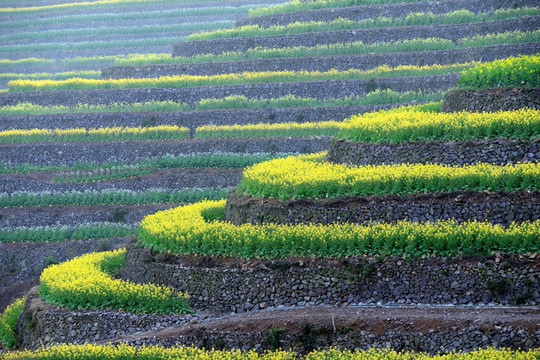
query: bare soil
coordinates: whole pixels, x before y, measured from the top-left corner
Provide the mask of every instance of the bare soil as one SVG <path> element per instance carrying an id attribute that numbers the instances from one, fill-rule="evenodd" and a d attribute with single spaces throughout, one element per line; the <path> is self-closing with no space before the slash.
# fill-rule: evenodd
<path id="1" fill-rule="evenodd" d="M 418 307 L 349 307 L 339 308 L 324 306 L 316 306 L 263 311 L 233 315 L 189 325 L 171 327 L 161 330 L 137 334 L 116 338 L 115 341 L 124 341 L 128 342 L 148 337 L 163 339 L 184 335 L 195 335 L 206 331 L 234 333 L 256 333 L 267 332 L 271 329 L 285 327 L 290 334 L 298 334 L 307 323 L 316 328 L 322 326 L 335 332 L 345 328 L 355 331 L 367 331 L 377 336 L 391 330 L 406 332 L 414 331 L 426 334 L 431 330 L 450 331 L 466 328 L 471 325 L 491 327 L 496 324 L 503 325 L 517 326 L 531 333 L 540 330 L 540 308 L 488 308 L 454 307 L 449 308 L 424 306 Z"/>

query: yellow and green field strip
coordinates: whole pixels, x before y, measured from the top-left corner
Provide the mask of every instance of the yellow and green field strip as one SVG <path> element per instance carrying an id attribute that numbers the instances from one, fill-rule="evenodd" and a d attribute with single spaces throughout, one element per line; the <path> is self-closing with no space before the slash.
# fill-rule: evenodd
<path id="1" fill-rule="evenodd" d="M 87 22 L 123 21 L 161 19 L 172 18 L 176 20 L 186 17 L 207 16 L 213 15 L 214 16 L 243 13 L 247 13 L 249 9 L 265 6 L 263 4 L 249 4 L 251 5 L 231 6 L 193 7 L 155 11 L 132 11 L 113 14 L 115 13 L 80 14 L 74 15 L 52 16 L 44 18 L 35 18 L 31 20 L 15 20 L 2 22 L 2 29 L 24 28 L 31 24 L 36 27 L 40 26 L 53 25 L 65 23 L 74 23 L 83 24 Z"/>
<path id="2" fill-rule="evenodd" d="M 287 137 L 336 136 L 357 142 L 380 143 L 402 143 L 412 141 L 451 141 L 474 139 L 505 138 L 520 139 L 533 139 L 540 138 L 540 111 L 532 109 L 526 109 L 503 112 L 485 113 L 468 112 L 452 113 L 443 113 L 422 110 L 426 106 L 435 108 L 441 103 L 431 103 L 423 106 L 403 107 L 358 115 L 342 121 L 300 122 L 221 125 L 205 125 L 196 128 L 194 138 L 263 137 Z"/>
<path id="3" fill-rule="evenodd" d="M 325 72 L 315 71 L 274 71 L 234 73 L 206 76 L 187 75 L 167 76 L 155 78 L 146 78 L 102 79 L 98 80 L 77 78 L 65 80 L 14 80 L 9 82 L 9 91 L 38 91 L 72 89 L 109 89 L 157 87 L 162 88 L 183 88 L 201 86 L 234 85 L 264 83 L 333 80 L 365 79 L 369 78 L 384 77 L 418 76 L 444 74 L 462 71 L 478 64 L 476 61 L 464 64 L 416 66 L 409 65 L 397 66 L 393 68 L 385 65 L 369 70 L 352 69 L 343 71 L 337 70 L 330 70 Z"/>
<path id="4" fill-rule="evenodd" d="M 155 54 L 157 53 L 101 56 L 67 58 L 61 59 L 33 58 L 27 58 L 16 60 L 0 59 L 0 67 L 6 71 L 19 72 L 23 69 L 43 69 L 48 68 L 53 69 L 60 68 L 65 66 L 93 67 L 97 70 L 104 66 L 112 66 L 166 64 L 199 63 L 209 62 L 234 61 L 268 58 L 287 58 L 317 56 L 348 55 L 394 52 L 421 51 L 449 50 L 502 44 L 536 42 L 540 40 L 540 30 L 532 31 L 513 31 L 462 38 L 455 42 L 440 38 L 422 38 L 390 42 L 383 42 L 371 44 L 365 44 L 361 41 L 346 43 L 325 44 L 311 47 L 300 46 L 296 47 L 274 48 L 257 48 L 249 49 L 244 52 L 228 52 L 221 54 L 204 54 L 191 57 L 173 57 L 169 54 Z"/>
<path id="5" fill-rule="evenodd" d="M 175 168 L 173 169 L 205 169 L 209 168 L 222 169 L 238 169 L 258 163 L 276 158 L 290 156 L 296 154 L 275 152 L 271 153 L 233 153 L 216 151 L 210 153 L 206 152 L 172 155 L 166 155 L 158 157 L 143 157 L 135 159 L 134 163 L 128 165 L 121 162 L 109 162 L 105 163 L 83 162 L 75 163 L 71 165 L 41 165 L 21 164 L 17 166 L 7 165 L 0 165 L 0 174 L 6 174 L 17 173 L 21 174 L 34 172 L 47 171 L 54 171 L 58 172 L 53 175 L 52 181 L 63 182 L 77 182 L 98 181 L 103 174 L 116 169 L 124 169 L 131 167 L 146 170 Z"/>
<path id="6" fill-rule="evenodd" d="M 476 14 L 467 10 L 458 10 L 451 12 L 441 14 L 425 13 L 410 13 L 406 18 L 395 18 L 381 17 L 356 21 L 348 19 L 340 18 L 326 22 L 322 21 L 296 22 L 286 25 L 275 25 L 267 27 L 262 27 L 258 25 L 249 25 L 228 29 L 221 29 L 213 31 L 208 31 L 192 34 L 187 37 L 185 41 L 194 41 L 224 38 L 230 38 L 264 36 L 271 36 L 315 32 L 319 32 L 386 27 L 443 24 L 451 24 L 472 23 L 499 20 L 524 16 L 532 16 L 540 14 L 540 8 L 534 7 L 525 7 L 514 9 L 501 9 L 490 12 Z"/>
<path id="7" fill-rule="evenodd" d="M 268 58 L 288 58 L 318 56 L 347 55 L 354 55 L 376 53 L 421 51 L 451 50 L 472 47 L 517 43 L 535 42 L 540 41 L 540 30 L 532 31 L 510 31 L 462 38 L 454 42 L 450 40 L 441 38 L 419 38 L 389 42 L 381 42 L 369 44 L 365 44 L 361 41 L 345 43 L 322 44 L 315 46 L 305 46 L 274 48 L 259 47 L 247 49 L 246 51 L 228 52 L 220 54 L 202 54 L 189 57 L 173 57 L 169 54 L 137 54 L 122 56 L 115 59 L 116 66 L 132 65 L 173 64 L 230 61 L 238 61 Z"/>
<path id="8" fill-rule="evenodd" d="M 127 237 L 138 233 L 138 224 L 129 224 L 113 222 L 90 222 L 88 223 L 81 223 L 74 226 L 60 225 L 28 227 L 12 227 L 0 229 L 0 243 L 11 242 L 59 242 L 79 240 L 100 239 Z"/>
<path id="9" fill-rule="evenodd" d="M 225 20 L 224 21 L 188 23 L 161 25 L 124 26 L 114 26 L 95 28 L 64 29 L 58 30 L 49 30 L 37 32 L 22 32 L 0 36 L 0 43 L 30 39 L 38 40 L 38 42 L 44 42 L 43 40 L 52 38 L 69 37 L 111 35 L 149 34 L 160 33 L 166 33 L 187 32 L 214 29 L 229 28 L 234 27 L 234 21 Z"/>
<path id="10" fill-rule="evenodd" d="M 182 40 L 185 37 L 156 37 L 152 38 L 145 38 L 122 40 L 98 41 L 66 42 L 38 43 L 12 45 L 6 45 L 0 46 L 0 53 L 12 53 L 16 52 L 31 53 L 46 51 L 64 51 L 87 50 L 109 49 L 122 48 L 133 48 L 153 46 L 154 47 L 167 45 L 171 45 Z"/>
<path id="11" fill-rule="evenodd" d="M 494 165 L 483 163 L 471 165 L 457 166 L 433 164 L 405 164 L 352 166 L 323 162 L 325 153 L 271 160 L 254 165 L 244 170 L 244 175 L 237 189 L 238 193 L 264 198 L 296 199 L 301 198 L 334 198 L 340 196 L 361 196 L 445 192 L 468 190 L 483 191 L 510 191 L 527 190 L 536 191 L 540 190 L 540 163 L 520 163 L 513 165 Z"/>
<path id="12" fill-rule="evenodd" d="M 45 106 L 29 103 L 19 103 L 15 105 L 0 106 L 0 115 L 36 115 L 82 113 L 144 112 L 165 112 L 230 109 L 247 109 L 309 107 L 356 106 L 398 103 L 438 101 L 443 99 L 445 92 L 441 91 L 432 92 L 416 91 L 396 92 L 389 89 L 382 90 L 378 89 L 363 96 L 353 96 L 341 98 L 321 99 L 288 95 L 282 97 L 266 99 L 251 98 L 241 95 L 228 96 L 223 98 L 210 98 L 202 99 L 191 106 L 185 103 L 170 101 L 152 101 L 141 103 L 117 103 L 101 105 L 92 105 L 81 103 L 74 106 L 57 105 L 53 106 Z"/>
<path id="13" fill-rule="evenodd" d="M 0 16 L 4 15 L 11 16 L 22 14 L 56 12 L 76 10 L 96 9 L 96 8 L 131 7 L 135 7 L 140 5 L 145 6 L 163 4 L 172 4 L 177 5 L 182 4 L 197 3 L 201 0 L 99 0 L 95 1 L 84 1 L 38 6 L 14 7 L 6 7 L 0 8 Z M 203 0 L 207 3 L 226 3 L 228 0 Z"/>
<path id="14" fill-rule="evenodd" d="M 40 80 L 44 79 L 57 80 L 63 80 L 72 78 L 77 77 L 77 78 L 96 79 L 101 79 L 101 72 L 93 70 L 88 70 L 86 71 L 74 71 L 54 73 L 0 73 L 0 81 L 7 81 L 19 79 L 29 79 Z"/>
<path id="15" fill-rule="evenodd" d="M 125 249 L 114 251 L 88 254 L 60 264 L 47 267 L 41 275 L 40 280 L 39 295 L 48 302 L 72 309 L 90 308 L 97 309 L 115 309 L 133 312 L 150 313 L 186 313 L 191 312 L 188 303 L 189 296 L 168 287 L 150 284 L 137 284 L 113 278 L 111 275 L 114 271 L 123 267 L 125 258 Z"/>
<path id="16" fill-rule="evenodd" d="M 43 191 L 39 192 L 31 191 L 18 191 L 10 194 L 4 193 L 0 193 L 0 208 L 17 207 L 54 206 L 64 206 L 73 205 L 84 206 L 107 205 L 123 205 L 136 204 L 138 205 L 168 203 L 174 204 L 183 203 L 190 203 L 207 199 L 218 200 L 226 197 L 231 188 L 193 188 L 173 189 L 151 188 L 144 191 L 139 191 L 124 189 L 109 188 L 101 190 L 89 190 L 81 191 L 73 190 L 64 192 L 60 191 Z"/>
<path id="17" fill-rule="evenodd" d="M 280 350 L 271 352 L 259 353 L 252 351 L 230 350 L 206 350 L 196 347 L 188 347 L 182 346 L 166 348 L 158 345 L 138 347 L 124 344 L 116 345 L 104 345 L 86 344 L 82 345 L 64 344 L 42 348 L 37 350 L 28 350 L 9 353 L 4 356 L 3 360 L 33 360 L 37 359 L 46 360 L 85 360 L 91 358 L 97 360 L 155 360 L 178 359 L 203 360 L 215 359 L 224 360 L 357 360 L 509 360 L 536 360 L 540 354 L 540 350 L 514 350 L 489 348 L 474 351 L 467 353 L 459 352 L 435 355 L 431 355 L 423 353 L 399 352 L 390 349 L 348 350 L 316 350 L 304 356 L 291 351 Z"/>
<path id="18" fill-rule="evenodd" d="M 458 83 L 458 88 L 465 89 L 506 88 L 516 87 L 531 88 L 535 88 L 540 87 L 540 54 L 537 55 L 512 57 L 478 65 L 463 71 Z"/>
<path id="19" fill-rule="evenodd" d="M 18 318 L 20 314 L 24 308 L 25 302 L 25 297 L 18 299 L 8 306 L 0 316 L 0 345 L 2 345 L 6 348 L 13 348 L 18 345 L 15 335 L 16 326 Z M 2 355 L 0 355 L 0 359 L 2 359 Z"/>
<path id="20" fill-rule="evenodd" d="M 422 2 L 428 0 L 314 0 L 310 1 L 298 0 L 293 0 L 282 4 L 268 6 L 262 8 L 254 9 L 249 12 L 250 17 L 269 15 L 288 12 L 292 12 L 304 10 L 308 10 L 330 8 L 337 8 L 350 6 L 367 5 L 371 5 L 388 4 L 410 2 Z"/>
<path id="21" fill-rule="evenodd" d="M 532 140 L 540 137 L 540 114 L 538 110 L 527 109 L 489 113 L 464 112 L 454 113 L 443 113 L 437 112 L 440 102 L 367 113 L 355 116 L 343 121 L 294 122 L 222 125 L 203 125 L 195 129 L 194 138 L 242 138 L 335 136 L 357 142 L 372 143 L 403 143 L 413 141 L 457 141 L 462 140 L 499 138 Z M 190 137 L 189 128 L 172 125 L 161 125 L 144 127 L 103 127 L 95 129 L 76 128 L 66 129 L 30 129 L 26 130 L 16 129 L 0 131 L 0 143 L 21 143 L 40 142 L 142 140 L 186 139 Z"/>
<path id="22" fill-rule="evenodd" d="M 21 130 L 17 129 L 0 131 L 0 143 L 20 143 L 43 142 L 63 142 L 67 141 L 80 142 L 112 141 L 127 140 L 155 140 L 184 139 L 189 138 L 189 129 L 186 127 L 181 127 L 174 125 L 158 125 L 160 126 L 140 127 L 104 127 L 87 129 L 83 128 L 59 129 L 37 129 Z"/>
<path id="23" fill-rule="evenodd" d="M 540 111 L 533 109 L 522 109 L 512 111 L 486 112 L 481 113 L 473 112 L 441 113 L 432 112 L 404 111 L 389 110 L 362 114 L 354 116 L 346 120 L 341 124 L 339 133 L 337 137 L 359 142 L 380 143 L 384 142 L 399 143 L 410 141 L 426 141 L 435 140 L 440 141 L 497 138 L 529 139 L 540 138 Z"/>
<path id="24" fill-rule="evenodd" d="M 458 254 L 481 254 L 485 255 L 500 251 L 510 253 L 537 252 L 540 247 L 540 221 L 513 224 L 506 228 L 486 222 L 470 222 L 459 224 L 455 221 L 446 221 L 419 223 L 399 220 L 396 224 L 376 223 L 370 225 L 338 224 L 323 225 L 319 224 L 282 225 L 272 224 L 254 225 L 250 224 L 234 225 L 222 219 L 225 209 L 225 200 L 221 201 L 206 201 L 155 213 L 146 217 L 141 223 L 138 244 L 156 251 L 209 256 L 232 256 L 242 258 L 284 258 L 294 256 L 338 257 L 371 254 L 406 256 L 432 255 L 451 256 Z"/>

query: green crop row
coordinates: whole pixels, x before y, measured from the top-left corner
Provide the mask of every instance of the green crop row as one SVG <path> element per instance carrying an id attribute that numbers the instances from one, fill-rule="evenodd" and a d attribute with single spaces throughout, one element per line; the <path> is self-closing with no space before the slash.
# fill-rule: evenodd
<path id="1" fill-rule="evenodd" d="M 224 38 L 251 37 L 262 36 L 269 36 L 315 32 L 320 32 L 387 27 L 422 25 L 472 23 L 499 20 L 524 16 L 532 16 L 540 14 L 540 8 L 534 7 L 526 7 L 514 9 L 501 9 L 490 12 L 476 14 L 467 10 L 459 10 L 447 13 L 439 14 L 435 14 L 428 12 L 411 13 L 404 18 L 395 18 L 381 17 L 356 21 L 348 19 L 340 18 L 327 22 L 321 21 L 299 22 L 291 23 L 287 25 L 275 25 L 267 27 L 262 27 L 258 25 L 250 25 L 229 29 L 222 29 L 209 32 L 205 32 L 195 33 L 188 36 L 184 41 L 194 41 Z"/>
<path id="2" fill-rule="evenodd" d="M 414 101 L 419 102 L 425 102 L 438 101 L 443 99 L 445 92 L 441 91 L 433 92 L 416 91 L 398 92 L 388 89 L 382 90 L 378 89 L 363 96 L 353 96 L 341 98 L 320 99 L 301 97 L 289 95 L 278 98 L 266 99 L 248 98 L 242 95 L 236 96 L 230 96 L 222 98 L 215 98 L 203 99 L 195 106 L 197 110 L 230 109 L 263 108 L 313 107 L 350 106 L 378 105 L 396 103 L 405 103 Z M 0 115 L 2 112 L 2 108 L 0 108 Z"/>
<path id="3" fill-rule="evenodd" d="M 167 348 L 158 345 L 137 347 L 124 344 L 116 345 L 103 345 L 87 344 L 81 345 L 67 344 L 46 347 L 36 350 L 28 350 L 6 354 L 4 360 L 33 360 L 37 359 L 46 360 L 86 360 L 90 359 L 101 360 L 155 360 L 178 359 L 203 360 L 215 359 L 224 360 L 510 360 L 536 360 L 540 354 L 540 350 L 516 350 L 488 348 L 465 353 L 461 352 L 433 355 L 422 353 L 398 352 L 394 350 L 372 348 L 368 350 L 315 350 L 306 355 L 283 350 L 261 353 L 253 351 L 229 350 L 204 350 L 200 348 L 180 346 Z"/>
<path id="4" fill-rule="evenodd" d="M 529 88 L 536 88 L 540 87 L 540 54 L 529 56 L 512 57 L 483 64 L 481 64 L 463 71 L 458 83 L 458 88 L 465 89 L 506 88 L 518 87 Z"/>
<path id="5" fill-rule="evenodd" d="M 99 80 L 89 79 L 47 80 L 14 80 L 9 82 L 9 91 L 36 91 L 78 89 L 108 89 L 157 87 L 162 88 L 182 88 L 202 86 L 233 85 L 263 83 L 332 80 L 367 79 L 367 78 L 390 77 L 418 76 L 444 74 L 461 71 L 478 64 L 476 61 L 462 64 L 417 66 L 405 65 L 392 68 L 385 65 L 369 70 L 350 69 L 341 71 L 333 69 L 325 72 L 315 71 L 275 71 L 235 73 L 206 76 L 185 75 L 167 76 L 156 78 L 145 78 L 103 79 Z"/>
<path id="6" fill-rule="evenodd" d="M 60 51 L 91 50 L 117 48 L 127 48 L 149 46 L 154 46 L 171 45 L 180 41 L 184 38 L 182 37 L 169 37 L 161 38 L 150 38 L 126 40 L 104 41 L 92 41 L 72 43 L 70 42 L 46 43 L 19 45 L 10 45 L 0 46 L 0 53 L 27 52 L 52 51 Z"/>
<path id="7" fill-rule="evenodd" d="M 450 50 L 472 47 L 514 43 L 534 42 L 540 40 L 540 30 L 527 32 L 513 31 L 462 38 L 455 42 L 440 38 L 424 38 L 367 44 L 360 41 L 348 43 L 323 44 L 311 47 L 301 46 L 296 47 L 270 48 L 259 47 L 248 49 L 244 52 L 226 52 L 218 55 L 212 54 L 195 55 L 191 57 L 173 57 L 169 54 L 133 54 L 117 58 L 114 63 L 119 66 L 130 65 L 166 64 L 232 61 L 237 61 L 266 58 L 285 58 L 342 55 L 353 55 L 375 53 Z"/>
<path id="8" fill-rule="evenodd" d="M 65 23 L 76 23 L 81 24 L 87 22 L 114 21 L 145 20 L 143 19 L 162 19 L 171 18 L 177 20 L 183 17 L 196 16 L 225 15 L 230 14 L 247 13 L 249 9 L 260 7 L 265 5 L 257 4 L 251 5 L 242 5 L 237 7 L 229 6 L 202 7 L 171 9 L 173 10 L 121 12 L 117 14 L 107 13 L 91 14 L 73 15 L 55 16 L 46 18 L 35 18 L 30 21 L 26 20 L 6 21 L 1 24 L 3 29 L 26 27 L 30 25 L 35 26 L 55 25 Z"/>
<path id="9" fill-rule="evenodd" d="M 276 159 L 254 165 L 245 169 L 243 177 L 236 189 L 237 193 L 264 198 L 294 199 L 299 198 L 333 198 L 341 196 L 380 196 L 392 194 L 402 194 L 448 192 L 465 190 L 486 191 L 514 191 L 523 190 L 540 191 L 540 163 L 521 163 L 501 166 L 482 163 L 459 166 L 432 164 L 407 164 L 352 166 L 322 162 L 325 153 L 311 155 Z"/>
<path id="10" fill-rule="evenodd" d="M 101 56 L 83 57 L 79 56 L 72 58 L 57 59 L 37 58 L 24 58 L 15 60 L 9 59 L 0 59 L 0 66 L 3 71 L 15 71 L 19 72 L 23 70 L 29 73 L 33 69 L 42 69 L 47 68 L 54 69 L 60 69 L 66 66 L 76 66 L 80 68 L 88 68 L 92 67 L 96 70 L 100 70 L 102 66 L 109 66 L 114 65 L 115 58 L 119 60 L 126 57 L 126 55 L 113 55 L 109 56 Z M 130 54 L 130 56 L 141 55 L 143 54 Z"/>
<path id="11" fill-rule="evenodd" d="M 56 206 L 79 205 L 87 206 L 92 205 L 113 205 L 173 203 L 189 203 L 199 201 L 203 199 L 221 199 L 227 196 L 230 188 L 190 188 L 175 190 L 154 188 L 143 191 L 136 191 L 125 189 L 114 189 L 74 191 L 74 190 L 66 192 L 50 191 L 34 192 L 28 191 L 19 191 L 15 192 L 10 195 L 6 193 L 0 193 L 0 208 L 28 206 Z"/>
<path id="12" fill-rule="evenodd" d="M 371 5 L 386 4 L 410 2 L 423 2 L 428 0 L 313 0 L 309 1 L 299 0 L 293 0 L 286 3 L 250 10 L 248 15 L 251 17 L 269 15 L 288 12 L 292 12 L 304 10 L 308 10 L 330 8 L 336 8 L 363 5 Z"/>
<path id="13" fill-rule="evenodd" d="M 39 296 L 50 303 L 66 307 L 73 310 L 85 308 L 102 309 L 121 309 L 125 311 L 148 313 L 186 313 L 191 312 L 188 303 L 189 296 L 168 287 L 150 284 L 137 284 L 113 278 L 111 274 L 124 266 L 125 256 L 125 249 L 107 252 L 87 254 L 57 265 L 52 265 L 44 269 L 40 277 Z"/>
<path id="14" fill-rule="evenodd" d="M 0 243 L 5 242 L 55 242 L 79 240 L 98 239 L 102 239 L 118 237 L 126 237 L 138 233 L 138 224 L 113 223 L 107 222 L 92 222 L 79 224 L 75 227 L 63 225 L 51 226 L 0 228 Z"/>
<path id="15" fill-rule="evenodd" d="M 7 16 L 12 17 L 18 15 L 33 13 L 40 13 L 40 14 L 49 12 L 60 13 L 64 10 L 70 11 L 73 10 L 83 10 L 101 8 L 123 7 L 128 6 L 133 9 L 138 6 L 142 6 L 146 7 L 155 4 L 167 4 L 176 5 L 194 3 L 200 2 L 200 0 L 99 0 L 95 1 L 83 1 L 68 3 L 63 3 L 51 5 L 16 7 L 4 7 L 0 8 L 0 16 Z M 229 0 L 205 0 L 206 3 L 225 3 Z"/>
<path id="16" fill-rule="evenodd" d="M 212 153 L 203 153 L 172 155 L 166 155 L 161 157 L 149 158 L 138 158 L 133 165 L 143 169 L 159 169 L 176 168 L 180 169 L 203 168 L 243 168 L 261 162 L 270 160 L 276 158 L 294 155 L 290 153 L 252 153 L 248 154 L 238 153 L 232 153 L 214 152 Z M 41 171 L 101 171 L 115 167 L 125 167 L 125 164 L 112 162 L 103 164 L 91 163 L 76 163 L 70 166 L 64 165 L 45 165 L 47 166 L 25 164 L 15 167 L 8 165 L 0 165 L 0 174 L 21 173 L 25 173 Z"/>
<path id="17" fill-rule="evenodd" d="M 250 138 L 273 137 L 302 137 L 325 136 L 335 136 L 340 130 L 342 125 L 342 121 L 321 121 L 319 122 L 309 122 L 299 123 L 295 122 L 279 123 L 264 123 L 240 125 L 223 125 L 219 126 L 213 125 L 206 125 L 196 128 L 194 136 L 195 139 L 212 138 Z"/>
<path id="18" fill-rule="evenodd" d="M 163 25 L 132 26 L 124 27 L 119 26 L 115 27 L 86 28 L 72 29 L 51 30 L 36 32 L 23 32 L 0 36 L 0 43 L 6 43 L 12 41 L 31 39 L 39 40 L 40 44 L 45 39 L 64 37 L 95 36 L 105 35 L 134 34 L 174 33 L 177 32 L 186 32 L 233 27 L 235 21 L 226 21 L 204 22 Z M 73 44 L 78 43 L 74 40 Z"/>
<path id="19" fill-rule="evenodd" d="M 208 256 L 230 256 L 242 258 L 282 258 L 298 256 L 304 257 L 315 256 L 320 258 L 362 255 L 392 255 L 414 257 L 425 255 L 452 256 L 463 254 L 487 255 L 499 251 L 508 253 L 537 252 L 540 248 L 540 221 L 512 224 L 507 228 L 485 222 L 470 222 L 459 224 L 454 221 L 445 221 L 420 223 L 405 221 L 400 221 L 395 224 L 377 223 L 367 225 L 345 224 L 332 224 L 328 225 L 314 224 L 287 225 L 265 224 L 259 225 L 245 224 L 238 226 L 222 220 L 225 209 L 225 201 L 206 201 L 155 213 L 142 220 L 137 244 L 157 251 Z"/>
<path id="20" fill-rule="evenodd" d="M 91 71 L 75 71 L 55 73 L 33 73 L 29 74 L 19 73 L 0 73 L 0 81 L 7 81 L 19 79 L 32 79 L 36 80 L 40 79 L 63 80 L 76 77 L 78 78 L 95 79 L 101 79 L 101 72 L 99 71 L 89 70 Z"/>
<path id="21" fill-rule="evenodd" d="M 25 305 L 25 297 L 16 300 L 6 308 L 0 317 L 0 345 L 2 345 L 6 348 L 12 348 L 17 347 L 18 343 L 15 337 L 15 333 L 17 321 L 19 316 L 23 310 Z"/>
<path id="22" fill-rule="evenodd" d="M 128 165 L 130 166 L 125 166 L 106 168 L 101 168 L 84 172 L 78 171 L 65 171 L 57 173 L 52 177 L 51 181 L 55 182 L 70 183 L 82 183 L 127 178 L 149 174 L 155 170 L 148 168 L 143 168 L 137 165 Z"/>
<path id="23" fill-rule="evenodd" d="M 378 89 L 363 96 L 354 96 L 339 98 L 322 99 L 301 97 L 289 95 L 278 98 L 266 99 L 248 98 L 242 95 L 238 96 L 229 96 L 222 98 L 212 98 L 202 99 L 192 107 L 185 103 L 170 101 L 152 101 L 144 103 L 116 103 L 104 105 L 96 105 L 80 104 L 70 107 L 61 105 L 53 106 L 42 106 L 30 103 L 19 103 L 15 105 L 8 105 L 0 107 L 0 115 L 34 115 L 78 113 L 142 112 L 166 112 L 202 110 L 261 108 L 317 107 L 376 105 L 396 103 L 438 101 L 442 99 L 446 93 L 442 91 L 432 92 L 416 91 L 398 92 L 388 89 L 382 90 Z"/>
<path id="24" fill-rule="evenodd" d="M 170 101 L 150 101 L 142 103 L 119 103 L 92 105 L 81 103 L 74 106 L 54 105 L 56 106 L 43 106 L 30 103 L 19 103 L 16 105 L 8 105 L 0 107 L 0 115 L 38 115 L 55 114 L 78 113 L 103 113 L 126 112 L 160 112 L 189 111 L 193 109 L 186 103 Z"/>
<path id="25" fill-rule="evenodd" d="M 43 142 L 65 142 L 63 141 L 80 142 L 112 141 L 127 140 L 155 140 L 184 139 L 189 138 L 189 129 L 185 127 L 179 127 L 175 125 L 158 125 L 160 126 L 140 127 L 102 127 L 95 129 L 76 128 L 66 129 L 37 129 L 21 130 L 17 129 L 0 131 L 0 143 L 20 143 Z"/>

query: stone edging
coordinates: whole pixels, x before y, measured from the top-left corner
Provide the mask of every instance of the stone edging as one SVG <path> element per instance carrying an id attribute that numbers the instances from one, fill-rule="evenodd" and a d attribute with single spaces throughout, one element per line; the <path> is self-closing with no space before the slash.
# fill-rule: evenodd
<path id="1" fill-rule="evenodd" d="M 514 193 L 461 191 L 460 192 L 415 194 L 403 196 L 396 195 L 361 197 L 344 197 L 328 200 L 301 199 L 295 200 L 265 199 L 236 195 L 234 190 L 228 196 L 224 219 L 238 225 L 246 223 L 257 224 L 265 223 L 288 224 L 298 224 L 319 223 L 323 224 L 342 223 L 368 224 L 372 222 L 394 223 L 401 220 L 421 222 L 453 219 L 460 223 L 477 220 L 507 226 L 514 222 L 518 223 L 540 219 L 540 192 L 531 192 L 523 191 Z"/>
<path id="2" fill-rule="evenodd" d="M 540 259 L 533 260 L 511 256 L 506 260 L 497 260 L 493 257 L 472 258 L 468 260 L 437 258 L 433 257 L 408 261 L 400 257 L 329 259 L 296 259 L 268 260 L 201 257 L 172 257 L 166 254 L 153 254 L 149 249 L 129 248 L 126 257 L 126 264 L 120 275 L 123 279 L 139 283 L 152 283 L 170 286 L 190 294 L 190 304 L 195 309 L 219 313 L 246 312 L 282 306 L 329 305 L 337 306 L 381 303 L 394 304 L 510 304 L 517 302 L 533 305 L 540 303 L 539 284 Z"/>
<path id="3" fill-rule="evenodd" d="M 327 71 L 331 69 L 344 70 L 355 68 L 366 70 L 385 64 L 391 67 L 402 65 L 411 65 L 422 66 L 436 64 L 449 64 L 464 63 L 474 61 L 481 61 L 486 62 L 509 57 L 516 54 L 531 55 L 540 52 L 540 43 L 520 43 L 516 44 L 493 45 L 451 50 L 420 51 L 327 56 L 313 57 L 285 58 L 247 60 L 237 61 L 195 63 L 183 64 L 136 65 L 107 67 L 102 70 L 102 78 L 146 78 L 164 76 L 170 76 L 182 74 L 195 75 L 213 75 L 227 73 L 233 73 L 249 71 L 299 71 L 303 70 L 310 71 Z"/>
<path id="4" fill-rule="evenodd" d="M 376 28 L 305 33 L 270 36 L 242 37 L 179 42 L 173 45 L 173 57 L 180 56 L 190 57 L 199 54 L 219 54 L 232 51 L 243 52 L 256 47 L 277 48 L 304 46 L 312 47 L 323 44 L 342 43 L 361 41 L 366 44 L 421 38 L 439 37 L 455 41 L 463 37 L 520 30 L 525 31 L 530 31 L 538 28 L 540 16 L 522 16 L 524 17 L 494 21 L 460 24 L 446 24 Z"/>
<path id="5" fill-rule="evenodd" d="M 495 89 L 475 90 L 451 90 L 445 97 L 441 111 L 444 112 L 470 111 L 483 112 L 503 111 L 514 110 L 524 108 L 529 108 L 540 109 L 540 88 L 525 89 L 521 88 L 508 89 L 496 88 Z"/>
<path id="6" fill-rule="evenodd" d="M 140 332 L 160 329 L 176 325 L 187 324 L 198 319 L 198 315 L 189 315 L 176 314 L 168 315 L 138 314 L 119 311 L 89 310 L 70 311 L 64 308 L 51 305 L 39 298 L 37 294 L 37 288 L 34 288 L 27 296 L 26 304 L 17 324 L 17 331 L 22 348 L 37 348 L 43 345 L 50 345 L 56 343 L 84 343 L 114 338 L 118 336 Z"/>
<path id="7" fill-rule="evenodd" d="M 476 163 L 504 164 L 522 162 L 535 162 L 540 161 L 540 139 L 528 140 L 491 139 L 481 140 L 451 141 L 439 142 L 435 141 L 403 143 L 402 144 L 380 143 L 375 144 L 354 142 L 342 139 L 332 139 L 326 161 L 356 165 L 407 163 L 422 163 L 426 162 L 459 166 Z"/>

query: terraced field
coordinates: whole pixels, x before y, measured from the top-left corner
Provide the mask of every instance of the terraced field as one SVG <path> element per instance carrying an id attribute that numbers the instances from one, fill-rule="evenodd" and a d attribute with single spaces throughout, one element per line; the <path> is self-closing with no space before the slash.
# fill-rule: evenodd
<path id="1" fill-rule="evenodd" d="M 540 125 L 540 8 L 535 0 L 429 1 L 371 0 L 256 1 L 244 0 L 106 0 L 91 2 L 1 0 L 0 105 L 0 277 L 0 358 L 193 358 L 343 359 L 368 358 L 439 359 L 435 354 L 449 352 L 452 359 L 534 359 L 540 354 L 540 175 L 538 170 Z M 7 349 L 28 348 L 27 354 Z"/>

